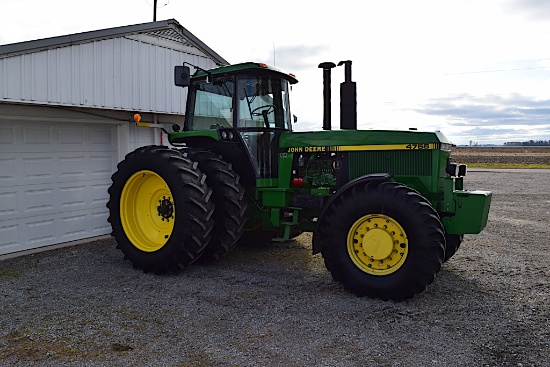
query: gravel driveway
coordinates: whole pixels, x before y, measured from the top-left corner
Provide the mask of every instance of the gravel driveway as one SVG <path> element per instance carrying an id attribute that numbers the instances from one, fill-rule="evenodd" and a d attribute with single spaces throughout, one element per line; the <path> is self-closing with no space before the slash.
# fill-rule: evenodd
<path id="1" fill-rule="evenodd" d="M 134 270 L 109 239 L 57 250 L 0 261 L 0 366 L 405 366 L 550 366 L 550 308 L 549 303 L 550 251 L 550 169 L 530 172 L 500 171 L 474 171 L 467 176 L 466 188 L 493 190 L 493 201 L 488 227 L 479 235 L 468 235 L 457 254 L 443 266 L 435 282 L 425 292 L 406 302 L 396 303 L 355 297 L 342 289 L 326 271 L 321 256 L 311 256 L 309 233 L 289 242 L 263 247 L 239 247 L 224 260 L 208 265 L 193 265 L 178 275 L 158 276 Z"/>

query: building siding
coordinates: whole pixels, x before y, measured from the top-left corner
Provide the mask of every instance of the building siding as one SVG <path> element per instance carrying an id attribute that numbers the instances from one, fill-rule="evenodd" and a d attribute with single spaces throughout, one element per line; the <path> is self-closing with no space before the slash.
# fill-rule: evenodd
<path id="1" fill-rule="evenodd" d="M 176 22 L 170 20 L 145 24 L 115 28 L 0 46 L 0 255 L 28 250 L 106 234 L 111 231 L 107 218 L 109 214 L 106 205 L 112 172 L 127 153 L 141 146 L 166 144 L 166 138 L 160 129 L 137 127 L 132 118 L 134 112 L 141 112 L 144 121 L 182 125 L 187 89 L 174 86 L 173 77 L 174 66 L 187 62 L 205 70 L 227 62 Z"/>
<path id="2" fill-rule="evenodd" d="M 96 108 L 132 111 L 144 111 L 171 114 L 183 114 L 185 109 L 186 89 L 173 86 L 173 67 L 187 62 L 205 69 L 216 67 L 214 61 L 209 57 L 191 54 L 170 48 L 123 37 L 115 38 L 56 48 L 25 54 L 0 58 L 0 101 Z"/>

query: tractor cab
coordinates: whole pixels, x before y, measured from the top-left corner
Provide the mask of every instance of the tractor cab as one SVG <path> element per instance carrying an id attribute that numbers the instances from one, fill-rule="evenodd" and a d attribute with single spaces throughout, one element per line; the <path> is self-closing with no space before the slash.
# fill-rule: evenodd
<path id="1" fill-rule="evenodd" d="M 200 70 L 188 78 L 181 78 L 189 74 L 189 67 L 176 67 L 176 86 L 189 86 L 184 127 L 182 134 L 175 134 L 173 139 L 175 143 L 182 142 L 191 147 L 195 145 L 209 148 L 223 155 L 244 158 L 245 155 L 249 157 L 256 178 L 269 178 L 276 177 L 277 162 L 276 157 L 279 137 L 282 132 L 291 131 L 293 115 L 291 114 L 289 97 L 291 85 L 297 82 L 296 78 L 277 69 L 261 63 L 245 63 L 218 68 L 208 71 Z M 239 147 L 231 142 L 238 143 L 246 150 L 239 155 Z M 208 130 L 214 139 L 205 139 L 205 134 Z"/>

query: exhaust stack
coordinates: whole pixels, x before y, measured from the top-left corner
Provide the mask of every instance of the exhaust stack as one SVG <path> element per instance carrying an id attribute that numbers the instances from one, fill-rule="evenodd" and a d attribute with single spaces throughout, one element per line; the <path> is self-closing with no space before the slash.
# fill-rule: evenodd
<path id="1" fill-rule="evenodd" d="M 341 83 L 340 88 L 340 129 L 350 129 L 357 130 L 357 96 L 356 83 L 351 81 L 351 67 L 352 61 L 348 60 L 346 61 L 339 61 L 338 66 L 345 65 L 345 81 Z"/>
<path id="2" fill-rule="evenodd" d="M 318 67 L 323 69 L 323 95 L 324 103 L 323 126 L 323 130 L 331 130 L 331 69 L 337 66 L 331 62 L 325 62 L 318 65 Z"/>

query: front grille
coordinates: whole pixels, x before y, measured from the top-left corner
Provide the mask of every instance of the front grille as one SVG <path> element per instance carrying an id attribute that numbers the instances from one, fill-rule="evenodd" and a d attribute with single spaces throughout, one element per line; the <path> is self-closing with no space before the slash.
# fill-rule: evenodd
<path id="1" fill-rule="evenodd" d="M 432 158 L 433 150 L 381 150 L 379 151 L 358 151 L 349 153 L 349 168 L 350 180 L 371 173 L 388 173 L 397 176 L 429 176 L 431 171 Z"/>

